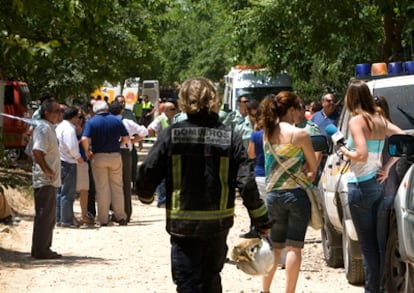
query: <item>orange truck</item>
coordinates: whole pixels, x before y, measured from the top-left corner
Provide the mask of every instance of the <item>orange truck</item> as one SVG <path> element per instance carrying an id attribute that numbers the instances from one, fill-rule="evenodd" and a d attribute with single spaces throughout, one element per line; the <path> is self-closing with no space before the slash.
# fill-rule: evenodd
<path id="1" fill-rule="evenodd" d="M 32 111 L 30 107 L 31 97 L 28 85 L 24 82 L 20 81 L 1 81 L 4 85 L 4 101 L 1 101 L 2 107 L 2 113 L 7 114 L 0 116 L 2 123 L 2 143 L 5 149 L 15 150 L 19 153 L 16 155 L 20 156 L 29 139 L 28 132 L 30 125 L 19 118 L 31 118 L 32 114 Z M 12 117 L 6 115 L 11 115 Z"/>

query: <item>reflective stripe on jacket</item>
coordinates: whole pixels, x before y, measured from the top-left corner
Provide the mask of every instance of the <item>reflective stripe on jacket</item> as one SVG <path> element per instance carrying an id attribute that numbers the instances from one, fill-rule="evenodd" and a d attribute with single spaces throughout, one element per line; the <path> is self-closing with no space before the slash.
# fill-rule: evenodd
<path id="1" fill-rule="evenodd" d="M 140 200 L 144 203 L 150 203 L 153 199 L 154 190 L 165 177 L 167 198 L 166 204 L 167 230 L 171 235 L 187 237 L 211 237 L 228 230 L 233 224 L 235 193 L 235 188 L 238 188 L 254 224 L 259 227 L 267 224 L 267 212 L 264 202 L 260 199 L 256 184 L 253 170 L 254 164 L 248 157 L 239 135 L 235 134 L 231 128 L 225 126 L 218 121 L 218 114 L 201 113 L 194 115 L 189 115 L 188 119 L 170 126 L 167 131 L 162 132 L 143 163 L 139 169 L 137 184 L 137 189 Z"/>

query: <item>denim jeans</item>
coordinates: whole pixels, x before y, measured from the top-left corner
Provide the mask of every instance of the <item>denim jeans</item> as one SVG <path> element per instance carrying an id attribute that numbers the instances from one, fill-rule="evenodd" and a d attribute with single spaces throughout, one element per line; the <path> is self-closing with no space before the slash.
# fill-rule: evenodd
<path id="1" fill-rule="evenodd" d="M 163 179 L 163 181 L 158 185 L 156 189 L 157 199 L 157 204 L 160 205 L 165 203 L 166 201 L 166 194 L 165 179 Z"/>
<path id="2" fill-rule="evenodd" d="M 171 236 L 171 256 L 172 274 L 174 282 L 177 286 L 177 292 L 182 293 L 202 293 L 206 292 L 213 293 L 221 293 L 222 289 L 220 273 L 224 265 L 228 249 L 226 243 L 228 231 L 222 235 L 215 237 L 201 239 L 195 238 L 184 238 Z"/>
<path id="3" fill-rule="evenodd" d="M 306 231 L 308 226 L 311 214 L 311 204 L 306 192 L 300 188 L 296 188 L 294 189 L 277 190 L 268 193 L 266 199 L 266 203 L 268 210 L 270 220 L 273 222 L 270 235 L 274 248 L 283 248 L 286 246 L 290 246 L 298 248 L 303 248 Z"/>
<path id="4" fill-rule="evenodd" d="M 74 213 L 73 215 L 73 206 L 76 194 L 76 184 L 77 164 L 74 164 L 63 161 L 61 161 L 61 176 L 62 182 L 61 186 L 58 190 L 57 198 L 56 211 L 56 220 L 57 224 L 64 224 L 71 225 L 73 222 Z"/>
<path id="5" fill-rule="evenodd" d="M 380 256 L 380 276 L 384 279 L 385 262 L 386 250 L 387 238 L 388 240 L 389 222 L 391 208 L 394 202 L 394 196 L 383 196 L 378 209 L 377 230 L 377 237 Z"/>
<path id="6" fill-rule="evenodd" d="M 373 178 L 364 182 L 354 183 L 348 183 L 348 196 L 349 206 L 352 218 L 358 237 L 363 257 L 363 261 L 365 276 L 365 292 L 370 293 L 379 292 L 381 279 L 380 258 L 380 251 L 377 233 L 378 213 L 380 203 L 383 196 L 383 189 L 376 179 L 377 178 Z"/>

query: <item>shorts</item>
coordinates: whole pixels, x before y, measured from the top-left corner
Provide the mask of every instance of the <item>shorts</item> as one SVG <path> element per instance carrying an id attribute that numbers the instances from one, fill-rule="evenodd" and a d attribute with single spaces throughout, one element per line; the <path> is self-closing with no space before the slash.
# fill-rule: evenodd
<path id="1" fill-rule="evenodd" d="M 85 190 L 89 190 L 89 171 L 88 173 L 89 167 L 87 162 L 77 163 L 77 174 L 76 187 L 76 191 Z"/>
<path id="2" fill-rule="evenodd" d="M 255 179 L 260 195 L 260 199 L 261 197 L 264 201 L 266 197 L 266 188 L 265 177 L 257 177 L 256 175 Z"/>
<path id="3" fill-rule="evenodd" d="M 306 192 L 300 188 L 296 188 L 294 189 L 288 189 L 272 191 L 267 194 L 266 201 L 270 220 L 273 222 L 270 234 L 270 238 L 272 242 L 273 248 L 281 249 L 287 246 L 298 248 L 303 248 L 306 231 L 310 220 L 311 212 L 311 204 Z"/>

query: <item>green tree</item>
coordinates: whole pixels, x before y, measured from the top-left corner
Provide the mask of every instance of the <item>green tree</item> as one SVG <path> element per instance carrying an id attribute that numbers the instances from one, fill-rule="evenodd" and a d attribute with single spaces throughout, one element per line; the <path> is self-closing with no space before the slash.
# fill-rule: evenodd
<path id="1" fill-rule="evenodd" d="M 412 30 L 413 23 L 408 23 L 406 16 L 412 13 L 412 5 L 405 1 L 355 1 L 315 0 L 309 1 L 289 0 L 267 1 L 251 1 L 249 5 L 238 11 L 239 18 L 247 19 L 248 23 L 237 30 L 244 30 L 248 27 L 256 43 L 265 48 L 266 64 L 275 72 L 286 70 L 294 77 L 295 89 L 304 95 L 306 99 L 319 99 L 322 91 L 328 89 L 338 92 L 343 91 L 349 79 L 354 73 L 354 65 L 358 63 L 369 63 L 402 59 L 401 49 L 404 45 L 403 38 L 407 31 Z M 386 23 L 387 18 L 399 20 L 399 27 L 391 26 Z M 384 37 L 388 34 L 401 37 L 395 37 L 391 42 Z M 392 54 L 384 48 L 393 47 Z"/>
<path id="2" fill-rule="evenodd" d="M 47 88 L 57 93 L 58 98 L 90 92 L 105 80 L 119 81 L 131 76 L 139 76 L 149 71 L 148 66 L 139 66 L 143 64 L 150 64 L 154 59 L 154 36 L 153 31 L 157 29 L 157 24 L 151 16 L 155 12 L 162 11 L 164 1 L 137 1 L 87 0 L 83 1 L 57 0 L 48 1 L 44 0 L 33 1 L 15 0 L 2 1 L 0 12 L 0 48 L 3 52 L 1 56 L 0 78 L 14 78 L 27 80 L 34 95 Z"/>
<path id="3" fill-rule="evenodd" d="M 217 81 L 223 77 L 226 69 L 232 64 L 231 54 L 232 50 L 232 23 L 228 11 L 222 1 L 217 0 L 207 1 L 208 0 L 200 1 L 182 0 L 184 1 L 176 1 L 174 6 L 170 8 L 165 16 L 168 24 L 161 39 L 161 48 L 162 80 L 164 83 L 171 84 L 175 81 L 182 81 L 191 76 L 204 76 L 213 80 Z"/>

